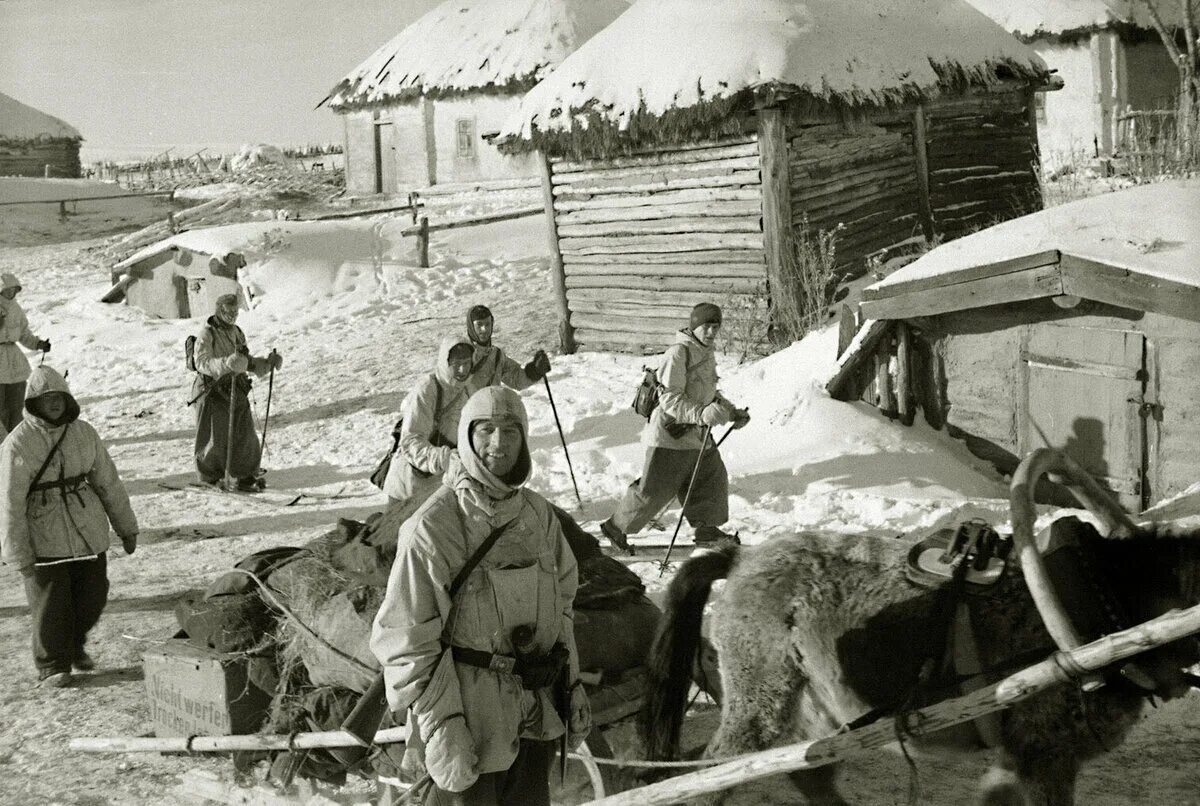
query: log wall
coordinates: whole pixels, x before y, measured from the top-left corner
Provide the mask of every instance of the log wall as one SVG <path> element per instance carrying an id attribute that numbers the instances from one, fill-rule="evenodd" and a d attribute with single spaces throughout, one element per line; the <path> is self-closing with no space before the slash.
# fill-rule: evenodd
<path id="1" fill-rule="evenodd" d="M 1032 128 L 1025 95 L 1016 91 L 952 99 L 940 99 L 928 105 L 926 112 L 930 199 L 935 229 L 944 239 L 949 240 L 1041 208 L 1040 192 L 1035 169 L 1038 163 L 1036 131 Z"/>
<path id="2" fill-rule="evenodd" d="M 47 176 L 46 165 L 50 166 L 49 177 L 64 178 L 78 178 L 82 174 L 79 155 L 80 141 L 72 139 L 12 140 L 0 139 L 0 176 Z"/>
<path id="3" fill-rule="evenodd" d="M 922 234 L 918 203 L 918 176 L 911 129 L 903 124 L 891 127 L 868 125 L 850 129 L 840 124 L 804 126 L 792 124 L 790 150 L 792 221 L 798 233 L 803 221 L 807 220 L 807 234 L 814 239 L 817 233 L 842 227 L 835 240 L 836 263 L 850 278 L 864 274 L 867 254 L 899 244 Z"/>
<path id="4" fill-rule="evenodd" d="M 692 305 L 705 300 L 737 308 L 739 298 L 747 301 L 764 292 L 765 280 L 758 146 L 755 138 L 744 138 L 669 151 L 582 162 L 550 160 L 549 176 L 558 244 L 562 260 L 569 322 L 576 343 L 592 349 L 611 349 L 629 352 L 659 352 L 670 342 L 673 332 L 685 324 Z"/>

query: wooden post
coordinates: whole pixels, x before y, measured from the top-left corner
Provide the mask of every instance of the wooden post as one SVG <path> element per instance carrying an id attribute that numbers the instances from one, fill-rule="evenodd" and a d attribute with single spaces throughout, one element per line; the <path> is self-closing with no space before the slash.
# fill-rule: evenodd
<path id="1" fill-rule="evenodd" d="M 801 290 L 794 287 L 796 276 L 795 264 L 796 256 L 795 232 L 792 223 L 792 213 L 787 133 L 783 110 L 779 107 L 766 107 L 758 109 L 758 139 L 761 183 L 763 240 L 768 281 L 770 289 L 771 325 L 776 328 L 773 335 L 777 338 L 781 336 L 775 314 L 779 299 L 784 294 L 796 296 Z"/>
<path id="2" fill-rule="evenodd" d="M 890 418 L 895 417 L 896 411 L 891 375 L 889 370 L 890 358 L 890 339 L 886 339 L 878 348 L 875 354 L 876 386 L 877 407 Z"/>
<path id="3" fill-rule="evenodd" d="M 896 324 L 897 330 L 897 367 L 895 388 L 896 406 L 899 419 L 905 426 L 911 425 L 914 419 L 911 390 L 912 385 L 911 376 L 911 336 L 909 324 L 899 320 Z"/>
<path id="4" fill-rule="evenodd" d="M 424 268 L 429 266 L 429 222 L 427 217 L 421 216 L 419 223 L 419 228 L 417 234 L 417 239 L 418 261 L 419 266 Z"/>
<path id="5" fill-rule="evenodd" d="M 932 243 L 936 235 L 931 206 L 929 180 L 929 170 L 927 150 L 927 132 L 925 108 L 923 104 L 917 104 L 913 111 L 912 130 L 918 192 L 918 213 L 926 242 Z"/>
<path id="6" fill-rule="evenodd" d="M 60 220 L 65 220 L 67 217 L 66 203 L 65 200 L 59 200 L 59 216 Z"/>
<path id="7" fill-rule="evenodd" d="M 1038 132 L 1037 111 L 1037 92 L 1031 88 L 1025 93 L 1027 125 L 1031 144 L 1034 155 L 1034 164 L 1030 167 L 1036 174 L 1040 175 L 1041 166 L 1040 157 L 1040 145 Z M 1038 209 L 1044 208 L 1044 200 L 1041 194 L 1041 185 L 1039 181 L 1038 188 Z"/>
<path id="8" fill-rule="evenodd" d="M 577 348 L 574 338 L 574 330 L 570 321 L 570 308 L 566 289 L 564 265 L 559 245 L 551 177 L 552 169 L 548 155 L 543 152 L 539 152 L 544 205 L 551 255 L 551 277 L 559 314 L 559 329 L 560 349 L 565 354 L 573 354 Z"/>

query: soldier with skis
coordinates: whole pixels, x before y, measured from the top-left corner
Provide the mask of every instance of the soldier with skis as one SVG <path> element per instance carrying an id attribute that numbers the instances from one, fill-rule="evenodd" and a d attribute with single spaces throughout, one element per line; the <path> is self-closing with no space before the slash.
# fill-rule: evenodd
<path id="1" fill-rule="evenodd" d="M 469 395 L 467 384 L 473 363 L 473 345 L 465 339 L 450 337 L 441 342 L 434 372 L 422 378 L 404 399 L 397 444 L 382 488 L 389 498 L 390 507 L 399 510 L 395 515 L 402 521 L 411 515 L 441 484 L 442 477 L 457 444 L 459 417 Z"/>
<path id="2" fill-rule="evenodd" d="M 248 371 L 261 377 L 282 366 L 282 357 L 274 351 L 266 358 L 250 355 L 243 330 L 236 324 L 239 312 L 238 295 L 231 293 L 218 297 L 214 313 L 195 336 L 194 361 L 197 376 L 193 384 L 193 394 L 197 407 L 197 429 L 194 446 L 195 460 L 200 482 L 218 484 L 226 474 L 236 480 L 236 490 L 255 493 L 265 486 L 260 468 L 261 448 L 251 414 L 248 396 L 251 385 Z"/>
<path id="3" fill-rule="evenodd" d="M 15 299 L 22 287 L 13 273 L 0 273 L 0 424 L 6 433 L 12 431 L 22 419 L 26 395 L 25 385 L 31 370 L 30 365 L 21 348 L 49 353 L 51 346 L 50 341 L 36 336 L 31 332 L 26 315 Z"/>
<path id="4" fill-rule="evenodd" d="M 680 329 L 665 354 L 658 376 L 661 385 L 659 401 L 641 435 L 646 451 L 642 475 L 629 486 L 615 513 L 601 524 L 601 532 L 618 547 L 628 549 L 627 535 L 641 530 L 673 497 L 686 504 L 683 515 L 694 528 L 695 544 L 710 545 L 724 541 L 735 541 L 737 537 L 718 528 L 728 520 L 728 474 L 710 433 L 713 427 L 729 423 L 740 429 L 750 421 L 748 410 L 738 408 L 719 393 L 714 346 L 723 321 L 719 306 L 704 301 L 691 310 L 688 327 Z"/>
<path id="5" fill-rule="evenodd" d="M 118 472 L 95 428 L 79 418 L 80 408 L 61 374 L 47 366 L 38 366 L 29 378 L 25 404 L 27 415 L 0 447 L 0 553 L 5 564 L 16 566 L 22 576 L 32 619 L 32 648 L 40 685 L 62 687 L 70 684 L 72 670 L 89 671 L 96 665 L 84 648 L 88 633 L 97 622 L 106 604 L 109 589 L 106 554 L 110 546 L 110 522 L 128 555 L 135 551 L 139 526 Z"/>
<path id="6" fill-rule="evenodd" d="M 523 367 L 492 343 L 494 324 L 493 314 L 487 306 L 475 304 L 467 313 L 467 335 L 474 348 L 474 358 L 468 385 L 471 392 L 487 386 L 503 385 L 518 391 L 523 390 L 545 377 L 551 369 L 549 358 L 544 350 L 538 349 L 532 358 Z"/>
<path id="7" fill-rule="evenodd" d="M 393 711 L 407 711 L 411 734 L 402 766 L 412 778 L 431 777 L 433 786 L 423 803 L 471 806 L 549 806 L 548 774 L 555 748 L 577 747 L 591 729 L 590 706 L 579 680 L 573 628 L 573 601 L 577 586 L 577 564 L 550 503 L 524 486 L 533 470 L 527 441 L 528 421 L 520 396 L 510 389 L 492 385 L 471 395 L 459 420 L 458 451 L 452 456 L 442 484 L 401 528 L 396 557 L 372 631 L 371 648 L 382 665 L 388 701 Z"/>

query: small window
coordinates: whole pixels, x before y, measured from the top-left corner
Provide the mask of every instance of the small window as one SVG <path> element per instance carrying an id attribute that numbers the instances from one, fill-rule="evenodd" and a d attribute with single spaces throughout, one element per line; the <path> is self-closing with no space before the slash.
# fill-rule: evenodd
<path id="1" fill-rule="evenodd" d="M 1041 124 L 1047 123 L 1046 112 L 1046 92 L 1036 92 L 1034 95 L 1036 121 Z"/>
<path id="2" fill-rule="evenodd" d="M 472 159 L 476 156 L 475 143 L 475 125 L 473 119 L 460 119 L 456 121 L 456 139 L 457 147 L 456 151 L 458 157 Z"/>

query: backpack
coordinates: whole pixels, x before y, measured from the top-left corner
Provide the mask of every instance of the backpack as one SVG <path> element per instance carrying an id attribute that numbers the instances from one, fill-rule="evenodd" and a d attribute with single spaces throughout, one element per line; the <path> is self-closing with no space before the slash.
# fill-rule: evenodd
<path id="1" fill-rule="evenodd" d="M 649 367 L 643 367 L 643 377 L 635 392 L 632 407 L 637 414 L 649 420 L 659 401 L 662 385 L 658 379 L 656 370 Z"/>
<path id="2" fill-rule="evenodd" d="M 379 462 L 369 478 L 372 484 L 382 490 L 389 472 L 393 457 L 399 445 L 402 431 L 403 417 L 395 423 L 392 432 L 393 442 L 392 446 Z M 442 412 L 442 404 L 443 390 L 440 382 L 435 381 L 437 389 L 436 394 L 434 414 L 434 431 L 430 438 L 430 442 L 436 446 L 442 445 L 441 435 L 437 424 Z M 412 471 L 426 478 L 431 475 L 414 467 Z"/>

